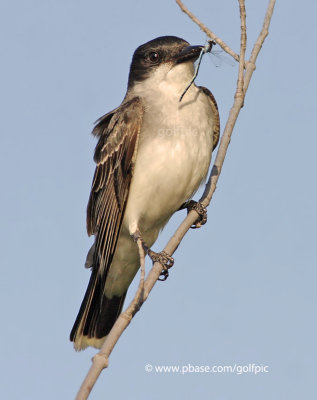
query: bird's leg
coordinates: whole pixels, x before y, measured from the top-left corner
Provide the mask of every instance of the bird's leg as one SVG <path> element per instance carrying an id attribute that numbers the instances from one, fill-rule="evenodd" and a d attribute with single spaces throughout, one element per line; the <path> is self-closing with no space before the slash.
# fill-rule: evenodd
<path id="1" fill-rule="evenodd" d="M 151 259 L 153 263 L 158 262 L 161 264 L 163 268 L 159 278 L 157 280 L 164 281 L 168 278 L 169 274 L 168 270 L 174 265 L 174 259 L 164 251 L 162 251 L 159 253 L 154 252 L 150 249 L 148 249 L 148 254 Z"/>
<path id="2" fill-rule="evenodd" d="M 194 210 L 198 213 L 199 217 L 195 223 L 190 227 L 193 229 L 199 228 L 207 222 L 207 210 L 205 206 L 200 202 L 197 202 L 193 200 L 189 200 L 191 201 L 186 202 L 181 206 L 179 210 L 184 209 L 186 208 L 188 213 L 192 210 Z"/>
<path id="3" fill-rule="evenodd" d="M 144 241 L 140 231 L 138 229 L 132 234 L 131 235 L 131 236 L 134 242 L 137 243 L 138 240 L 140 239 L 142 243 L 142 246 L 145 252 L 145 254 L 148 254 L 149 249 L 146 245 Z"/>
<path id="4" fill-rule="evenodd" d="M 141 233 L 138 229 L 132 234 L 131 235 L 132 239 L 136 242 L 140 239 L 141 239 L 142 245 L 144 250 L 146 254 L 148 254 L 154 264 L 154 262 L 159 262 L 162 266 L 163 267 L 162 271 L 160 275 L 162 278 L 159 277 L 158 280 L 165 281 L 169 275 L 168 270 L 172 267 L 174 263 L 174 259 L 165 252 L 163 251 L 159 253 L 157 253 L 151 250 L 145 243 L 142 237 Z"/>

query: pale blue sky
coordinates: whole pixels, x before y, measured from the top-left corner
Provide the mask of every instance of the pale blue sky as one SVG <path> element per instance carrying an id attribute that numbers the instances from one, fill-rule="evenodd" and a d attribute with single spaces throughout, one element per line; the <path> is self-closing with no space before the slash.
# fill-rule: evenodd
<path id="1" fill-rule="evenodd" d="M 222 174 L 208 214 L 210 219 L 204 228 L 189 233 L 175 255 L 175 264 L 166 283 L 158 282 L 145 305 L 120 340 L 111 357 L 109 369 L 103 373 L 91 395 L 91 399 L 232 399 L 255 400 L 313 398 L 315 393 L 316 355 L 316 130 L 314 121 L 316 105 L 316 70 L 315 31 L 316 1 L 302 3 L 278 0 L 269 36 L 259 57 L 258 64 L 236 127 Z M 1 301 L 1 398 L 6 399 L 72 399 L 89 367 L 93 349 L 76 354 L 67 338 L 88 282 L 89 272 L 82 267 L 91 241 L 85 233 L 85 213 L 94 167 L 92 159 L 95 140 L 90 134 L 95 119 L 119 105 L 125 93 L 130 60 L 136 46 L 158 36 L 170 34 L 182 37 L 192 44 L 204 44 L 205 36 L 178 8 L 174 1 L 52 1 L 44 0 L 14 1 L 2 0 L 0 5 L 1 47 L 1 215 L 2 275 L 0 291 Z M 237 52 L 239 43 L 239 19 L 236 1 L 187 1 L 186 5 Z M 237 69 L 224 66 L 216 69 L 206 56 L 197 81 L 212 90 L 217 100 L 223 125 L 231 107 Z M 269 365 L 268 374 L 161 374 L 144 372 L 144 365 L 244 365 L 251 363 Z M 247 1 L 249 50 L 260 28 L 267 1 Z M 183 216 L 183 211 L 173 219 L 154 248 L 160 250 Z"/>

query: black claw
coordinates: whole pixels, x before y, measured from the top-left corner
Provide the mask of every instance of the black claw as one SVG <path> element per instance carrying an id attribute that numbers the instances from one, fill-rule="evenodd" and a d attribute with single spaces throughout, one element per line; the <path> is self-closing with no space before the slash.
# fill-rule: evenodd
<path id="1" fill-rule="evenodd" d="M 158 279 L 160 281 L 164 281 L 168 278 L 169 274 L 168 270 L 162 270 L 162 271 Z M 162 275 L 162 279 L 161 277 Z"/>
<path id="2" fill-rule="evenodd" d="M 191 227 L 192 229 L 196 229 L 199 228 L 207 222 L 207 210 L 205 206 L 200 202 L 198 202 L 191 200 L 186 206 L 188 213 L 192 210 L 195 210 L 199 215 L 199 217 L 195 223 Z"/>
<path id="3" fill-rule="evenodd" d="M 159 253 L 157 253 L 149 249 L 148 251 L 148 255 L 149 255 L 153 262 L 159 262 L 163 267 L 162 271 L 160 275 L 162 278 L 159 277 L 158 280 L 163 281 L 165 281 L 169 275 L 168 270 L 169 269 L 174 265 L 174 259 L 165 252 L 163 251 Z"/>

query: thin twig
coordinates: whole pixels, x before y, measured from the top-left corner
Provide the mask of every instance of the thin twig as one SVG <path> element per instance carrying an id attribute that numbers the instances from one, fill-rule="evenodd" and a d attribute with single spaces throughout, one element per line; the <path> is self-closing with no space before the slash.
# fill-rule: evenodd
<path id="1" fill-rule="evenodd" d="M 188 15 L 191 20 L 196 24 L 197 24 L 202 31 L 206 33 L 206 35 L 216 42 L 223 50 L 229 54 L 237 61 L 239 61 L 239 55 L 232 50 L 222 39 L 217 36 L 198 19 L 193 13 L 189 11 L 187 7 L 183 4 L 181 0 L 176 0 L 176 2 L 184 13 Z"/>
<path id="2" fill-rule="evenodd" d="M 246 64 L 246 68 L 244 80 L 244 91 L 246 92 L 248 88 L 252 75 L 256 67 L 256 61 L 259 53 L 265 40 L 268 35 L 269 31 L 269 27 L 274 9 L 275 4 L 276 0 L 270 0 L 267 9 L 262 28 L 257 40 L 253 47 L 249 61 Z"/>
<path id="3" fill-rule="evenodd" d="M 236 96 L 244 98 L 244 68 L 245 60 L 246 44 L 247 40 L 246 29 L 246 18 L 245 1 L 243 0 L 238 0 L 239 1 L 240 15 L 241 25 L 240 32 L 241 30 L 240 47 L 240 53 L 239 68 L 237 86 Z"/>
<path id="4" fill-rule="evenodd" d="M 250 59 L 245 64 L 244 60 L 246 41 L 246 33 L 244 0 L 238 0 L 240 8 L 241 30 L 241 41 L 239 63 L 239 72 L 236 91 L 233 104 L 220 143 L 215 161 L 203 194 L 200 200 L 205 206 L 208 206 L 216 189 L 216 185 L 221 171 L 236 120 L 243 105 L 245 96 L 250 80 L 255 69 L 255 63 L 260 50 L 267 35 L 275 3 L 275 0 L 270 0 L 267 10 L 262 29 L 252 51 Z M 160 275 L 162 270 L 162 265 L 156 261 L 144 282 L 145 270 L 145 256 L 143 247 L 140 241 L 138 241 L 141 269 L 141 274 L 139 286 L 136 295 L 126 310 L 120 315 L 107 337 L 99 353 L 93 357 L 93 363 L 77 395 L 76 400 L 86 400 L 102 370 L 108 366 L 108 359 L 116 343 L 125 329 L 126 329 L 134 315 L 140 308 L 148 296 Z M 196 221 L 199 215 L 195 210 L 191 210 L 166 245 L 163 251 L 172 256 L 183 238 L 190 228 Z M 225 43 L 208 30 L 208 35 L 211 39 L 216 41 L 221 47 L 235 58 L 231 49 L 227 50 L 221 43 Z M 195 23 L 202 28 L 200 21 L 182 5 L 181 1 L 176 0 L 183 11 L 190 16 Z M 243 76 L 243 68 L 244 64 L 247 66 Z"/>

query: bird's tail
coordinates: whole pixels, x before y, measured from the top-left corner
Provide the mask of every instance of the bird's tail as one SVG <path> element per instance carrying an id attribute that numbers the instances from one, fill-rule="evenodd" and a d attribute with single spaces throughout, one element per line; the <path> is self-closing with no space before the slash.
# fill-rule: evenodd
<path id="1" fill-rule="evenodd" d="M 74 342 L 74 348 L 77 350 L 82 350 L 89 346 L 92 346 L 100 349 L 104 341 L 121 312 L 125 298 L 126 292 L 120 297 L 114 296 L 110 299 L 105 296 L 104 291 L 104 283 L 98 273 L 97 268 L 93 267 L 89 283 L 83 300 L 78 314 L 70 335 L 70 340 Z"/>

